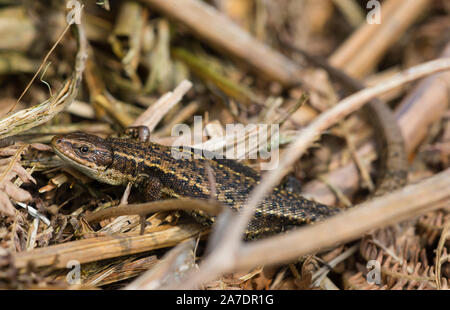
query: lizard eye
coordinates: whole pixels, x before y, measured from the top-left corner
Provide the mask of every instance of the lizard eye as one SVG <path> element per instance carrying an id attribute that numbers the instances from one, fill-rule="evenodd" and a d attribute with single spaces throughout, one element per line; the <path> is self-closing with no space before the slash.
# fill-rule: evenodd
<path id="1" fill-rule="evenodd" d="M 83 153 L 87 153 L 89 150 L 90 149 L 86 146 L 83 146 L 79 148 L 80 152 Z"/>

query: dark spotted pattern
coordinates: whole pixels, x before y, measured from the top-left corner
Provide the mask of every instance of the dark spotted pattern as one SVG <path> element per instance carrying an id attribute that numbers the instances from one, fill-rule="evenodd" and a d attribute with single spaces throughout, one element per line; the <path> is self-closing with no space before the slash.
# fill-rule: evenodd
<path id="1" fill-rule="evenodd" d="M 246 201 L 250 192 L 260 182 L 260 175 L 251 168 L 233 160 L 223 159 L 207 159 L 212 156 L 194 158 L 195 150 L 187 147 L 170 147 L 148 142 L 138 142 L 122 139 L 108 139 L 104 140 L 94 136 L 84 134 L 83 139 L 100 146 L 101 150 L 105 149 L 112 150 L 113 154 L 112 163 L 108 163 L 108 169 L 124 177 L 123 185 L 132 180 L 138 181 L 141 176 L 145 176 L 159 180 L 146 183 L 151 184 L 157 184 L 163 188 L 168 188 L 179 197 L 187 197 L 205 199 L 211 199 L 211 192 L 215 192 L 215 199 L 235 210 L 239 210 Z M 338 209 L 307 200 L 298 194 L 287 191 L 281 188 L 275 188 L 271 194 L 257 207 L 255 214 L 248 226 L 247 237 L 251 238 L 267 233 L 272 233 L 284 230 L 288 227 L 320 220 L 337 213 Z M 208 166 L 212 170 L 215 181 L 215 191 L 211 191 L 211 183 L 208 177 Z M 181 152 L 188 157 L 173 157 Z M 105 162 L 94 159 L 100 166 Z M 65 139 L 80 141 L 73 136 L 69 139 Z M 200 219 L 205 216 L 195 216 Z M 93 159 L 86 159 L 87 163 Z M 104 170 L 105 167 L 97 167 Z M 151 197 L 156 196 L 152 192 Z"/>

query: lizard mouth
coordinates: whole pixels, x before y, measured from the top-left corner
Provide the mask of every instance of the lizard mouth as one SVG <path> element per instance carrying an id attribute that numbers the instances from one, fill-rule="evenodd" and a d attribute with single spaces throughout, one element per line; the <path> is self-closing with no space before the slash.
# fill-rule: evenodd
<path id="1" fill-rule="evenodd" d="M 77 159 L 70 151 L 73 147 L 71 143 L 59 136 L 55 136 L 51 141 L 51 145 L 56 154 L 60 157 L 65 160 L 72 160 L 76 161 Z"/>

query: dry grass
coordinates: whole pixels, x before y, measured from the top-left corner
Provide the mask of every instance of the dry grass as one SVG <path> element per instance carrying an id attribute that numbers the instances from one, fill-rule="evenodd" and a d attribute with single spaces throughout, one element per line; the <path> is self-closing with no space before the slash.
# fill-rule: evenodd
<path id="1" fill-rule="evenodd" d="M 197 0 L 187 0 L 173 7 L 174 0 L 108 1 L 102 6 L 91 1 L 83 8 L 81 25 L 67 28 L 64 1 L 49 7 L 41 0 L 25 8 L 18 4 L 0 8 L 0 24 L 13 24 L 0 48 L 0 288 L 116 288 L 137 289 L 173 288 L 274 289 L 448 289 L 450 259 L 449 252 L 449 156 L 450 126 L 448 110 L 450 75 L 449 7 L 444 2 L 427 0 L 383 1 L 383 23 L 371 27 L 364 21 L 365 11 L 354 1 L 252 1 L 214 1 L 216 7 L 204 10 L 207 4 Z M 279 124 L 279 162 L 274 170 L 266 171 L 240 214 L 235 214 L 210 201 L 168 200 L 141 204 L 130 185 L 127 189 L 98 183 L 63 165 L 47 145 L 53 135 L 80 130 L 103 136 L 120 134 L 128 125 L 148 125 L 152 141 L 171 146 L 177 137 L 171 135 L 174 125 L 181 122 L 193 129 L 194 116 L 202 116 L 202 125 L 207 128 L 200 141 L 184 141 L 212 151 L 229 145 L 247 145 L 257 129 L 238 140 L 220 135 L 228 124 Z M 242 242 L 242 235 L 255 207 L 287 174 L 302 181 L 302 193 L 322 202 L 339 206 L 356 205 L 346 212 L 321 223 L 252 242 Z M 357 111 L 372 98 L 384 98 L 394 111 L 405 141 L 409 164 L 408 186 L 369 201 L 363 181 L 380 173 L 371 162 L 384 153 L 373 145 L 373 129 Z M 360 80 L 377 80 L 377 84 L 340 99 L 344 87 L 283 45 L 282 41 L 301 47 Z M 219 216 L 212 231 L 178 210 L 200 209 Z M 82 283 L 67 283 L 68 265 L 75 260 L 82 264 Z M 381 285 L 367 283 L 368 262 L 380 263 Z M 12 43 L 28 26 L 30 38 Z M 257 170 L 263 159 L 243 159 Z M 246 157 L 263 148 L 255 144 L 245 153 Z M 139 234 L 143 216 L 146 220 L 144 235 Z M 5 71 L 3 63 L 12 64 Z"/>

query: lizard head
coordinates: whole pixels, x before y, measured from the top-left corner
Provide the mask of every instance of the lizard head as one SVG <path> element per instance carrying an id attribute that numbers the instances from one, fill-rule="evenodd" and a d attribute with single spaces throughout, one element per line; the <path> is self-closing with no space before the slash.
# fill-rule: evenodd
<path id="1" fill-rule="evenodd" d="M 108 141 L 94 135 L 78 132 L 68 134 L 55 136 L 51 141 L 51 144 L 56 154 L 65 162 L 79 170 L 90 177 L 106 183 L 111 183 L 110 178 L 108 178 L 108 168 L 113 162 L 114 154 Z"/>

